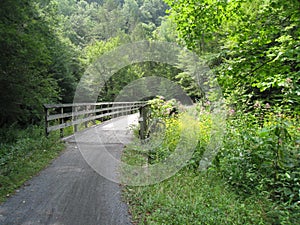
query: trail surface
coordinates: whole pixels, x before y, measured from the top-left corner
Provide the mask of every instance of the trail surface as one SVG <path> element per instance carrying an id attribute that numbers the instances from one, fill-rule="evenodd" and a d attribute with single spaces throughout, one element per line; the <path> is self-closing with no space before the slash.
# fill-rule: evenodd
<path id="1" fill-rule="evenodd" d="M 63 154 L 55 160 L 44 170 L 40 174 L 29 181 L 13 196 L 0 206 L 0 224 L 5 225 L 99 225 L 123 225 L 130 224 L 130 218 L 126 204 L 121 201 L 120 185 L 101 176 L 91 168 L 81 155 L 78 146 L 78 139 L 73 137 L 66 140 L 67 144 L 67 148 Z M 80 133 L 79 137 L 83 137 L 87 144 L 91 149 L 95 149 L 101 152 L 104 148 L 111 153 L 114 157 L 119 158 L 124 145 L 131 141 L 132 135 L 128 128 L 130 124 L 137 123 L 137 115 L 132 115 L 113 119 L 93 128 L 90 128 Z M 105 142 L 100 145 L 96 142 L 90 141 L 89 137 L 93 137 L 96 133 L 99 135 L 105 135 Z M 110 165 L 109 170 L 115 174 L 117 165 Z M 117 132 L 121 138 L 116 139 L 114 133 Z"/>

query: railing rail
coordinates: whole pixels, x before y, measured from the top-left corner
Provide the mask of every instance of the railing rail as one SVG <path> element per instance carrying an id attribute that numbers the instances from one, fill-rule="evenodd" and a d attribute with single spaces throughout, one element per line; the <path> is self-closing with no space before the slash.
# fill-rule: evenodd
<path id="1" fill-rule="evenodd" d="M 64 134 L 64 128 L 72 126 L 74 127 L 74 132 L 78 132 L 78 125 L 83 124 L 87 129 L 88 125 L 88 122 L 92 121 L 96 125 L 95 121 L 100 119 L 104 120 L 106 118 L 113 118 L 125 115 L 128 115 L 136 112 L 147 103 L 142 101 L 138 101 L 134 102 L 110 102 L 88 103 L 60 104 L 44 104 L 45 116 L 45 132 L 47 137 L 51 131 L 59 130 L 62 138 Z"/>

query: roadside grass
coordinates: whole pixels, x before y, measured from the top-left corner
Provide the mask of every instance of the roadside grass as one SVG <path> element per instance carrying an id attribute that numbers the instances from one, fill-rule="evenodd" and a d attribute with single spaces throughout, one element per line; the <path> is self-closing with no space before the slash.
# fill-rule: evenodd
<path id="1" fill-rule="evenodd" d="M 200 171 L 201 162 L 205 152 L 214 136 L 219 134 L 213 126 L 212 120 L 214 119 L 208 111 L 200 109 L 197 114 L 193 110 L 187 113 L 197 115 L 194 119 L 185 118 L 180 114 L 178 119 L 170 118 L 164 118 L 166 125 L 166 131 L 161 135 L 162 139 L 156 144 L 156 136 L 145 142 L 137 139 L 125 148 L 121 159 L 125 164 L 151 168 L 156 164 L 164 161 L 172 154 L 176 153 L 175 149 L 179 139 L 186 138 L 184 143 L 188 145 L 196 140 L 197 145 L 193 155 L 175 175 L 163 181 L 153 185 L 143 186 L 139 183 L 133 183 L 141 186 L 125 185 L 123 191 L 124 200 L 128 203 L 134 224 L 256 224 L 280 224 L 289 225 L 300 224 L 300 178 L 299 165 L 300 150 L 299 121 L 297 116 L 284 117 L 276 114 L 265 114 L 264 121 L 259 121 L 254 117 L 237 114 L 227 118 L 226 127 L 222 146 L 208 170 Z M 123 178 L 140 181 L 141 179 L 126 170 L 122 170 Z M 181 160 L 183 156 L 178 155 L 177 159 Z"/>
<path id="2" fill-rule="evenodd" d="M 13 193 L 26 181 L 30 179 L 49 164 L 64 148 L 63 143 L 59 141 L 59 133 L 55 132 L 46 139 L 44 132 L 44 128 L 37 126 L 31 126 L 23 130 L 16 127 L 4 128 L 0 129 L 0 202 L 5 201 L 7 197 Z"/>
<path id="3" fill-rule="evenodd" d="M 129 205 L 129 209 L 132 215 L 133 222 L 136 224 L 213 224 L 271 224 L 271 220 L 266 212 L 270 211 L 271 204 L 268 200 L 254 196 L 250 198 L 242 198 L 235 192 L 219 177 L 215 171 L 211 170 L 207 172 L 196 172 L 193 168 L 185 167 L 172 177 L 157 184 L 146 186 L 125 186 L 123 190 L 123 195 L 124 199 Z M 132 165 L 143 164 L 146 159 L 135 151 L 130 150 L 129 145 L 124 152 L 123 160 Z"/>

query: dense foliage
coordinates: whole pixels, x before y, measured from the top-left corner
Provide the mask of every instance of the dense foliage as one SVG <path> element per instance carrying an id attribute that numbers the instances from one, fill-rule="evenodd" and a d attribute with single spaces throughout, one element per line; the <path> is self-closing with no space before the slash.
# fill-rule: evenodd
<path id="1" fill-rule="evenodd" d="M 214 171 L 215 179 L 221 179 L 245 201 L 250 200 L 268 202 L 264 209 L 265 215 L 260 217 L 261 221 L 245 217 L 244 221 L 235 220 L 237 224 L 253 223 L 274 224 L 298 224 L 300 220 L 300 177 L 299 164 L 300 160 L 299 111 L 300 91 L 299 68 L 300 50 L 299 42 L 300 2 L 295 0 L 285 1 L 280 0 L 248 1 L 187 0 L 171 1 L 165 0 L 170 6 L 168 22 L 168 27 L 176 28 L 177 34 L 169 32 L 183 46 L 187 47 L 195 52 L 204 59 L 216 75 L 223 92 L 228 112 L 226 130 L 223 140 L 223 145 L 209 170 L 206 178 L 210 180 L 210 172 Z M 195 208 L 190 212 L 186 211 L 174 216 L 165 205 L 171 205 L 173 210 L 178 208 L 171 203 L 175 202 L 185 209 L 193 206 L 182 199 L 183 204 L 176 200 L 178 195 L 165 198 L 167 194 L 153 199 L 146 193 L 162 190 L 170 194 L 168 186 L 173 187 L 184 180 L 194 176 L 201 177 L 204 173 L 199 171 L 199 164 L 212 136 L 212 119 L 209 107 L 200 103 L 196 108 L 198 118 L 189 124 L 197 124 L 199 131 L 192 137 L 199 142 L 193 155 L 186 168 L 190 173 L 187 178 L 184 170 L 179 172 L 176 179 L 172 179 L 148 188 L 132 187 L 125 193 L 134 198 L 133 209 L 138 222 L 144 220 L 150 223 L 164 223 L 167 215 L 172 215 L 173 223 L 196 223 L 202 219 L 212 219 L 208 215 L 193 221 L 189 221 L 189 217 L 195 217 Z M 151 142 L 133 149 L 140 148 L 148 150 L 148 156 L 151 160 L 145 163 L 155 164 L 165 159 L 173 152 L 180 137 L 180 131 L 184 125 L 179 119 L 169 119 L 156 113 L 158 118 L 165 121 L 165 127 L 162 144 L 155 146 L 156 138 L 152 138 Z M 194 99 L 201 99 L 203 93 L 196 88 L 192 89 L 194 85 L 191 66 L 186 67 L 185 59 L 182 55 L 179 68 L 186 70 L 176 75 L 177 80 Z M 151 210 L 145 215 L 140 211 L 143 206 L 147 208 L 149 199 L 159 206 L 159 210 Z M 125 160 L 142 162 L 136 159 L 139 151 L 131 152 L 129 147 Z M 185 187 L 190 187 L 189 184 L 182 184 L 180 191 L 189 194 L 194 193 L 193 188 L 186 192 Z M 224 222 L 220 219 L 210 223 L 228 223 L 230 218 Z M 143 199 L 143 204 L 138 204 L 134 199 Z M 206 200 L 199 199 L 195 202 L 205 204 Z M 187 214 L 191 216 L 183 218 Z M 185 177 L 181 179 L 183 173 Z M 143 197 L 148 196 L 148 200 Z"/>
<path id="2" fill-rule="evenodd" d="M 212 0 L 198 1 L 194 0 L 190 1 L 167 1 L 171 7 L 171 18 L 176 22 L 178 34 L 183 44 L 202 55 L 210 55 L 209 63 L 215 70 L 228 102 L 246 110 L 253 108 L 255 102 L 259 101 L 264 104 L 268 103 L 274 106 L 282 107 L 284 111 L 289 110 L 299 112 L 300 84 L 299 76 L 300 42 L 299 36 L 300 32 L 299 24 L 300 16 L 300 2 L 296 0 L 285 1 L 281 0 L 249 1 L 220 1 Z"/>
<path id="3" fill-rule="evenodd" d="M 188 133 L 188 142 L 197 142 L 192 156 L 186 163 L 184 168 L 178 172 L 175 176 L 160 183 L 146 187 L 127 187 L 125 193 L 126 200 L 130 203 L 134 219 L 141 224 L 144 220 L 154 224 L 165 223 L 169 224 L 166 219 L 172 214 L 172 224 L 180 224 L 184 223 L 197 224 L 201 221 L 211 224 L 227 223 L 244 224 L 298 224 L 300 217 L 300 195 L 299 146 L 300 142 L 299 123 L 299 117 L 286 116 L 270 109 L 257 108 L 256 113 L 263 117 L 259 120 L 250 112 L 245 117 L 244 113 L 229 110 L 222 146 L 212 164 L 207 171 L 199 171 L 199 164 L 212 139 L 213 131 L 213 120 L 209 106 L 204 107 L 200 104 L 193 108 L 183 111 L 175 117 L 170 117 L 168 113 L 173 105 L 158 98 L 150 101 L 153 112 L 149 126 L 157 125 L 157 121 L 164 121 L 163 129 L 156 129 L 146 142 L 137 141 L 127 147 L 123 160 L 131 165 L 153 166 L 164 161 L 173 154 L 182 137 L 182 131 L 187 127 L 197 127 L 197 131 Z M 185 114 L 194 115 L 193 119 L 183 119 Z M 238 196 L 240 203 L 236 205 L 234 196 Z M 217 190 L 222 183 L 222 191 Z M 230 198 L 229 203 L 224 199 Z M 205 211 L 205 215 L 200 212 Z"/>
<path id="4" fill-rule="evenodd" d="M 25 126 L 32 123 L 38 123 L 43 117 L 43 110 L 42 105 L 46 103 L 68 103 L 72 102 L 77 83 L 86 68 L 96 59 L 104 53 L 124 43 L 151 38 L 154 31 L 159 26 L 167 8 L 166 4 L 161 0 L 149 0 L 145 1 L 129 0 L 122 1 L 116 0 L 79 1 L 75 0 L 47 0 L 42 2 L 35 0 L 20 1 L 16 0 L 9 0 L 0 2 L 0 44 L 1 48 L 0 59 L 0 125 L 5 126 L 17 122 Z M 146 73 L 151 65 L 146 68 L 136 66 L 132 68 L 126 68 L 109 81 L 106 88 L 100 96 L 100 100 L 112 101 L 124 85 Z"/>
<path id="5" fill-rule="evenodd" d="M 299 203 L 300 197 L 300 158 L 299 145 L 300 141 L 299 122 L 299 116 L 295 117 L 286 116 L 282 114 L 274 113 L 269 109 L 259 121 L 252 115 L 245 116 L 238 114 L 234 115 L 228 122 L 227 132 L 224 140 L 224 144 L 222 149 L 219 153 L 216 163 L 216 167 L 229 184 L 233 186 L 238 193 L 244 196 L 259 195 L 268 197 L 281 205 L 276 213 L 272 215 L 276 221 L 280 221 L 280 223 L 288 222 L 292 224 L 298 223 L 300 216 L 300 207 Z M 283 208 L 289 209 L 286 211 L 281 209 Z"/>
<path id="6" fill-rule="evenodd" d="M 54 3 L 47 1 L 42 4 L 32 0 L 22 1 L 11 1 L 2 1 L 0 4 L 1 17 L 0 21 L 0 43 L 1 47 L 0 64 L 0 102 L 1 106 L 0 111 L 0 125 L 9 124 L 16 121 L 26 124 L 39 121 L 42 117 L 42 104 L 53 102 L 60 100 L 65 101 L 69 101 L 74 90 L 75 83 L 78 77 L 78 63 L 75 56 L 77 54 L 71 43 L 60 35 L 58 22 L 55 18 L 55 7 Z"/>

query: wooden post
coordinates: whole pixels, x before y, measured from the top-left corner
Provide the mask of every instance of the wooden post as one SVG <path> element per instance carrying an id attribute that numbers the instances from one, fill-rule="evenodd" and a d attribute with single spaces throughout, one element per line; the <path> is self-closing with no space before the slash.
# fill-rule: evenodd
<path id="1" fill-rule="evenodd" d="M 133 114 L 134 103 L 132 104 L 130 104 L 130 109 L 129 107 L 128 115 Z"/>
<path id="2" fill-rule="evenodd" d="M 77 132 L 78 130 L 78 125 L 76 124 L 74 124 L 74 132 Z M 77 106 L 74 106 L 74 108 L 75 114 L 77 114 L 78 110 Z M 74 115 L 73 118 L 73 122 L 77 120 L 77 116 L 78 115 Z"/>
<path id="3" fill-rule="evenodd" d="M 95 112 L 97 108 L 95 104 L 93 107 L 92 105 L 92 109 L 94 112 L 92 115 L 92 116 L 96 116 L 96 112 Z M 93 124 L 96 125 L 96 120 L 92 120 Z M 101 104 L 100 107 L 101 109 Z"/>
<path id="4" fill-rule="evenodd" d="M 139 135 L 140 133 L 140 139 L 144 140 L 146 138 L 147 132 L 146 134 L 147 130 L 147 110 L 148 112 L 147 106 L 143 106 L 139 108 L 140 115 L 139 122 L 140 126 L 140 130 Z"/>
<path id="5" fill-rule="evenodd" d="M 45 119 L 45 134 L 47 138 L 49 136 L 48 127 L 48 117 L 49 113 L 48 108 L 44 105 Z"/>
<path id="6" fill-rule="evenodd" d="M 130 104 L 130 108 L 128 109 L 129 111 L 127 113 L 128 115 L 133 114 L 134 103 L 132 104 Z"/>
<path id="7" fill-rule="evenodd" d="M 60 130 L 60 137 L 63 138 L 64 134 L 63 129 L 62 127 Z M 64 122 L 64 118 L 63 117 L 58 120 L 60 120 L 60 124 L 63 124 Z M 61 107 L 61 114 L 65 113 L 64 112 L 63 107 Z"/>
<path id="8" fill-rule="evenodd" d="M 85 111 L 88 111 L 89 110 L 89 106 L 87 105 L 86 104 Z M 88 118 L 89 116 L 89 114 L 85 113 L 84 116 L 84 118 Z M 86 129 L 88 126 L 88 122 L 86 121 L 84 123 Z"/>
<path id="9" fill-rule="evenodd" d="M 116 111 L 118 113 L 114 114 L 116 118 L 122 116 L 123 104 L 117 104 L 117 107 L 122 107 L 117 109 L 116 110 Z"/>

